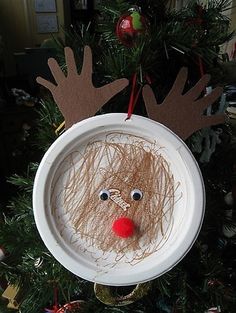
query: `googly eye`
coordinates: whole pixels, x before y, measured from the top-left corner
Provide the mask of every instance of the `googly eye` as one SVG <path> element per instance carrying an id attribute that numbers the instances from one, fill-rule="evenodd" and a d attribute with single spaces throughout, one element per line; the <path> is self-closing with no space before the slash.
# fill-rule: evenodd
<path id="1" fill-rule="evenodd" d="M 110 196 L 110 194 L 109 190 L 103 189 L 102 189 L 99 194 L 99 198 L 104 201 L 108 200 Z"/>
<path id="2" fill-rule="evenodd" d="M 141 191 L 139 189 L 135 189 L 131 191 L 131 198 L 136 201 L 137 201 L 141 200 L 143 195 Z"/>

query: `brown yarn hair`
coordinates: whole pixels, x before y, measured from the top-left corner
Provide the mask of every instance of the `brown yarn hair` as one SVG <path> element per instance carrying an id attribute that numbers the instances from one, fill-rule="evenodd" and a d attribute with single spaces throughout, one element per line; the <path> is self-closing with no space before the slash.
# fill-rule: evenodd
<path id="1" fill-rule="evenodd" d="M 103 140 L 92 140 L 79 151 L 74 151 L 69 154 L 64 161 L 65 170 L 60 176 L 66 177 L 63 182 L 63 186 L 60 186 L 60 194 L 52 196 L 52 213 L 58 216 L 58 198 L 61 198 L 62 211 L 74 233 L 71 239 L 71 243 L 80 245 L 84 252 L 99 249 L 104 254 L 112 252 L 116 254 L 116 263 L 132 251 L 132 257 L 128 262 L 135 263 L 158 250 L 167 240 L 173 225 L 173 213 L 174 205 L 177 200 L 176 195 L 178 184 L 174 179 L 169 164 L 161 153 L 162 149 L 158 144 L 134 135 L 124 133 L 115 132 L 107 134 Z M 116 236 L 112 231 L 112 222 L 121 217 L 127 217 L 133 220 L 135 227 L 135 231 L 132 237 L 124 239 Z M 100 190 L 107 189 L 119 189 L 122 199 L 131 206 L 124 210 L 110 199 L 104 201 L 99 198 Z M 134 188 L 141 190 L 143 195 L 140 201 L 136 201 L 131 198 L 131 192 Z M 56 185 L 62 184 L 59 178 L 55 183 Z M 68 225 L 61 228 L 61 235 Z M 61 215 L 57 219 L 64 220 Z"/>

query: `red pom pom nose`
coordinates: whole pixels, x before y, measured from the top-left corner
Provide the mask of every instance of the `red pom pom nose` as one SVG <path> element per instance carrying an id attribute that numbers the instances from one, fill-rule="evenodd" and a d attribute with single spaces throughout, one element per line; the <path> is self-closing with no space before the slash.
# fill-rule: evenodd
<path id="1" fill-rule="evenodd" d="M 112 229 L 116 235 L 123 238 L 127 238 L 132 236 L 134 232 L 135 227 L 134 223 L 130 218 L 122 217 L 114 221 L 112 228 Z"/>

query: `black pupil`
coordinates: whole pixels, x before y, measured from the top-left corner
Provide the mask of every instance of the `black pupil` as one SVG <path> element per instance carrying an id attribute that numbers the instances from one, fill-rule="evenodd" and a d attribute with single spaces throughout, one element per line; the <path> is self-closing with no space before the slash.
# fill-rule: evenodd
<path id="1" fill-rule="evenodd" d="M 105 201 L 106 200 L 108 199 L 108 194 L 104 192 L 102 194 L 101 192 L 100 199 Z"/>
<path id="2" fill-rule="evenodd" d="M 141 197 L 140 193 L 136 192 L 133 194 L 133 200 L 135 200 L 136 201 L 141 199 Z"/>

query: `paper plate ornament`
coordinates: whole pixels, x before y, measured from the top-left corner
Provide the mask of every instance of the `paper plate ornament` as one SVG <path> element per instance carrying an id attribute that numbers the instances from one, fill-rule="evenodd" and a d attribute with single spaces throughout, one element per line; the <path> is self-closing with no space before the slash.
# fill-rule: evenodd
<path id="1" fill-rule="evenodd" d="M 92 85 L 92 57 L 90 48 L 85 46 L 82 72 L 78 76 L 72 50 L 65 47 L 65 55 L 68 74 L 65 76 L 54 59 L 49 59 L 49 66 L 57 85 L 40 78 L 36 80 L 50 90 L 61 111 L 64 116 L 67 130 L 53 143 L 41 161 L 35 180 L 33 196 L 34 215 L 39 232 L 47 247 L 58 261 L 70 271 L 86 280 L 105 285 L 119 286 L 141 284 L 162 275 L 178 263 L 191 248 L 199 232 L 204 214 L 205 199 L 203 180 L 197 163 L 183 140 L 202 127 L 223 122 L 225 116 L 203 116 L 202 111 L 217 99 L 222 91 L 218 88 L 204 98 L 198 98 L 209 80 L 209 76 L 204 76 L 191 90 L 182 95 L 187 76 L 187 69 L 181 70 L 169 94 L 161 105 L 157 105 L 153 92 L 149 86 L 144 86 L 143 95 L 149 118 L 133 115 L 128 119 L 125 113 L 114 113 L 91 117 L 112 97 L 128 85 L 127 79 L 121 79 L 97 89 Z"/>

